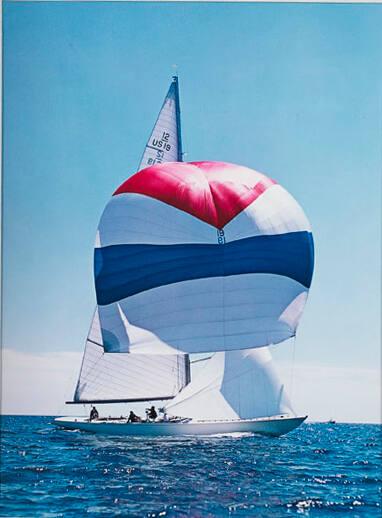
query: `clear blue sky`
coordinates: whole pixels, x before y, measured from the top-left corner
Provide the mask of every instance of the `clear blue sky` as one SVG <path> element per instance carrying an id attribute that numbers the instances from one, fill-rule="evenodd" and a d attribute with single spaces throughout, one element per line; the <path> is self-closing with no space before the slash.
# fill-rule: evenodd
<path id="1" fill-rule="evenodd" d="M 92 274 L 93 245 L 99 217 L 113 190 L 134 171 L 168 86 L 175 62 L 179 65 L 184 146 L 189 160 L 222 160 L 243 164 L 264 172 L 284 185 L 303 206 L 313 226 L 316 246 L 316 267 L 311 294 L 297 337 L 299 360 L 332 365 L 374 367 L 378 361 L 380 318 L 380 232 L 382 5 L 223 4 L 45 3 L 3 3 L 4 42 L 4 345 L 18 350 L 37 352 L 82 350 L 95 302 Z"/>

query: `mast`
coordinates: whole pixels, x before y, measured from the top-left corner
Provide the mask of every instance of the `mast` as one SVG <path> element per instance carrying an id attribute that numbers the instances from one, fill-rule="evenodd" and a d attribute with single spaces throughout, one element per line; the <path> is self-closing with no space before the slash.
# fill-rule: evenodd
<path id="1" fill-rule="evenodd" d="M 177 162 L 182 162 L 183 160 L 182 139 L 181 132 L 181 121 L 180 108 L 179 89 L 178 76 L 174 74 L 173 79 L 174 88 L 175 92 L 175 103 L 176 115 L 177 137 L 177 145 L 178 143 L 177 152 L 178 156 L 177 157 Z"/>

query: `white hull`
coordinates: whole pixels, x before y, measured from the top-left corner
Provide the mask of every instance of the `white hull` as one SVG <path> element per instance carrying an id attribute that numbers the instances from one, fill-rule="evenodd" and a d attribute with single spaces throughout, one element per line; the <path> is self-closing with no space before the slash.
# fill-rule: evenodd
<path id="1" fill-rule="evenodd" d="M 108 435 L 125 436 L 172 436 L 195 435 L 209 435 L 233 433 L 252 433 L 270 436 L 281 436 L 291 431 L 296 428 L 305 420 L 307 416 L 295 417 L 289 417 L 273 416 L 275 417 L 260 418 L 244 420 L 210 421 L 197 421 L 182 423 L 165 422 L 153 423 L 128 423 L 125 421 L 109 420 L 105 421 L 101 420 L 90 421 L 86 418 L 80 417 L 67 417 L 55 418 L 54 423 L 59 427 L 73 430 L 77 430 Z"/>

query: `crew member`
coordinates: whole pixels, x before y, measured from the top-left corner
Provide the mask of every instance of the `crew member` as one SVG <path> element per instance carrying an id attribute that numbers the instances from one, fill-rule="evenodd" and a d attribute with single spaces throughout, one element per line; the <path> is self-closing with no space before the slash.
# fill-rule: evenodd
<path id="1" fill-rule="evenodd" d="M 92 405 L 90 414 L 90 418 L 89 420 L 91 421 L 95 419 L 98 419 L 99 415 L 99 414 L 95 406 L 93 406 Z"/>
<path id="2" fill-rule="evenodd" d="M 132 411 L 131 410 L 128 419 L 128 421 L 129 423 L 140 422 L 141 419 Z"/>
<path id="3" fill-rule="evenodd" d="M 156 411 L 154 406 L 152 406 L 149 410 L 148 414 L 148 418 L 151 420 L 155 420 L 158 416 L 158 415 Z"/>

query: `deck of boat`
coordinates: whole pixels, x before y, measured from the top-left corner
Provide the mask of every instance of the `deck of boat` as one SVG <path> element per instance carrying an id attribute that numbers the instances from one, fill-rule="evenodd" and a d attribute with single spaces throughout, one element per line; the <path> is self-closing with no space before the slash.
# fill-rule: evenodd
<path id="1" fill-rule="evenodd" d="M 55 418 L 54 423 L 59 427 L 74 430 L 80 430 L 93 433 L 98 433 L 107 435 L 132 436 L 168 436 L 191 435 L 209 435 L 233 433 L 251 433 L 272 436 L 281 436 L 291 431 L 299 426 L 308 416 L 301 416 L 293 417 L 287 416 L 274 416 L 262 418 L 212 421 L 198 421 L 194 420 L 171 422 L 152 422 L 130 423 L 125 420 L 118 418 L 99 419 L 91 421 L 87 418 L 81 417 L 65 417 Z"/>

